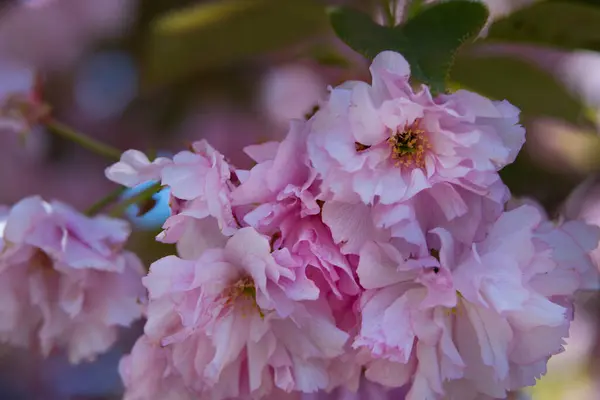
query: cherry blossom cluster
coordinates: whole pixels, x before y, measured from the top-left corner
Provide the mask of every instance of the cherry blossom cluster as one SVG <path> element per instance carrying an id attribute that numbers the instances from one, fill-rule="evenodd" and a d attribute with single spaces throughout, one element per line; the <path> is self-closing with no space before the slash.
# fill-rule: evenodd
<path id="1" fill-rule="evenodd" d="M 531 385 L 545 373 L 548 358 L 562 351 L 573 313 L 572 296 L 579 289 L 596 286 L 596 271 L 587 253 L 597 247 L 600 231 L 581 222 L 552 223 L 538 207 L 527 204 L 507 206 L 510 194 L 497 172 L 514 160 L 524 142 L 524 128 L 518 124 L 519 110 L 507 102 L 496 102 L 463 90 L 433 97 L 425 85 L 416 92 L 409 83 L 410 67 L 400 53 L 382 52 L 371 64 L 372 83 L 347 82 L 331 90 L 328 98 L 308 121 L 293 120 L 285 140 L 248 146 L 244 151 L 257 163 L 251 170 L 238 170 L 204 140 L 170 159 L 160 158 L 151 162 L 140 152 L 131 150 L 106 171 L 109 179 L 131 186 L 152 178 L 171 188 L 171 214 L 157 240 L 177 244 L 178 255 L 156 261 L 143 281 L 149 295 L 145 333 L 120 365 L 128 399 L 175 398 L 237 399 L 242 398 L 302 398 L 300 394 L 342 388 L 353 392 L 370 380 L 383 389 L 403 387 L 409 400 L 504 398 L 509 391 Z"/>
<path id="2" fill-rule="evenodd" d="M 526 139 L 517 109 L 506 101 L 496 102 L 464 90 L 433 96 L 426 86 L 412 87 L 408 62 L 398 53 L 382 52 L 371 63 L 372 83 L 350 81 L 331 89 L 328 97 L 308 120 L 292 120 L 285 140 L 247 146 L 244 152 L 256 163 L 249 171 L 236 168 L 204 139 L 171 158 L 150 159 L 138 150 L 129 150 L 105 172 L 109 179 L 130 188 L 154 180 L 169 188 L 171 214 L 156 240 L 176 244 L 177 253 L 153 262 L 146 277 L 137 257 L 122 248 L 130 232 L 127 223 L 103 216 L 85 217 L 63 204 L 30 197 L 2 211 L 0 266 L 0 339 L 14 344 L 39 347 L 45 355 L 56 348 L 66 349 L 73 362 L 92 358 L 115 342 L 117 328 L 145 315 L 144 333 L 119 365 L 127 400 L 180 399 L 313 399 L 341 397 L 421 400 L 456 399 L 465 400 L 505 398 L 509 392 L 532 384 L 545 373 L 548 358 L 562 351 L 573 315 L 573 296 L 580 289 L 598 289 L 597 269 L 587 254 L 598 246 L 600 229 L 578 221 L 550 221 L 538 205 L 512 200 L 497 171 L 513 161 Z"/>

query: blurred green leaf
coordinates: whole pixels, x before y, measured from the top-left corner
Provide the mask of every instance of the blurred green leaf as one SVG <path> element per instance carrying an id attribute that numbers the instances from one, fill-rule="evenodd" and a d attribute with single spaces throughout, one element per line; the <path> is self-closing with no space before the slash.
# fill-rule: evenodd
<path id="1" fill-rule="evenodd" d="M 414 78 L 431 86 L 434 91 L 444 91 L 446 78 L 456 52 L 462 44 L 476 36 L 480 31 L 488 17 L 488 10 L 482 3 L 466 0 L 455 0 L 455 1 L 440 3 L 426 8 L 404 24 L 393 28 L 378 25 L 367 15 L 355 10 L 341 7 L 332 9 L 330 13 L 331 23 L 337 35 L 354 50 L 371 59 L 383 50 L 393 50 L 403 54 L 410 64 Z"/>
<path id="2" fill-rule="evenodd" d="M 417 80 L 419 75 L 430 77 L 433 88 L 441 91 L 447 78 L 456 54 L 460 47 L 465 43 L 474 39 L 479 33 L 487 20 L 489 13 L 485 5 L 481 3 L 467 0 L 456 0 L 430 6 L 405 23 L 401 28 L 411 44 L 409 54 L 417 62 L 411 63 L 413 74 L 417 73 Z"/>
<path id="3" fill-rule="evenodd" d="M 400 50 L 408 47 L 407 41 L 403 34 L 398 30 L 382 26 L 374 22 L 369 15 L 354 9 L 343 7 L 337 7 L 329 10 L 330 21 L 337 36 L 351 48 L 369 59 L 373 59 L 376 55 L 385 50 Z"/>
<path id="4" fill-rule="evenodd" d="M 534 161 L 526 151 L 521 151 L 514 163 L 510 164 L 502 169 L 499 173 L 503 181 L 510 189 L 512 195 L 518 197 L 532 197 L 540 201 L 549 210 L 553 210 L 560 206 L 569 193 L 571 193 L 578 182 L 568 175 L 550 171 Z"/>
<path id="5" fill-rule="evenodd" d="M 552 2 L 559 2 L 566 3 L 564 2 L 571 3 L 577 3 L 586 4 L 598 7 L 600 7 L 600 2 L 597 0 L 547 0 L 545 1 Z"/>
<path id="6" fill-rule="evenodd" d="M 528 62 L 506 56 L 490 55 L 480 56 L 465 54 L 460 54 L 456 59 L 451 72 L 451 79 L 456 82 L 462 87 L 479 93 L 488 97 L 499 100 L 505 99 L 521 109 L 524 114 L 531 116 L 547 116 L 563 119 L 570 122 L 586 126 L 590 122 L 586 115 L 586 110 L 584 105 L 549 74 Z"/>
<path id="7" fill-rule="evenodd" d="M 345 57 L 332 46 L 322 45 L 318 45 L 310 49 L 310 57 L 320 64 L 326 66 L 330 66 L 344 68 L 348 68 L 350 64 L 349 60 Z"/>
<path id="8" fill-rule="evenodd" d="M 327 21 L 323 6 L 314 0 L 224 0 L 196 5 L 161 16 L 153 22 L 147 42 L 144 77 L 144 83 L 151 85 L 158 85 L 174 81 L 198 71 L 235 63 L 247 57 L 284 47 L 320 33 L 327 29 Z"/>
<path id="9" fill-rule="evenodd" d="M 177 253 L 176 245 L 163 243 L 156 240 L 156 236 L 160 233 L 160 230 L 156 231 L 150 230 L 142 230 L 134 229 L 127 243 L 127 248 L 139 256 L 147 270 L 151 264 L 160 258 Z"/>
<path id="10" fill-rule="evenodd" d="M 573 0 L 564 1 L 555 1 L 539 2 L 515 12 L 495 22 L 490 28 L 487 39 L 491 40 L 539 44 L 570 49 L 581 49 L 600 50 L 600 7 L 594 6 L 591 3 L 600 3 L 596 0 L 587 5 L 582 2 Z"/>
<path id="11" fill-rule="evenodd" d="M 425 0 L 411 0 L 406 10 L 406 15 L 407 19 L 413 18 L 415 16 L 422 10 L 425 5 Z"/>

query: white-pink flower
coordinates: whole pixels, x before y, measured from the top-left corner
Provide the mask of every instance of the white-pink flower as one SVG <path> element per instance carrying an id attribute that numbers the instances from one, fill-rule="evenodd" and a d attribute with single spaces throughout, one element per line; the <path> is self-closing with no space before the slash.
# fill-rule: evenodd
<path id="1" fill-rule="evenodd" d="M 362 82 L 347 82 L 331 90 L 329 99 L 313 117 L 308 146 L 310 160 L 321 180 L 322 199 L 335 201 L 392 204 L 408 200 L 423 190 L 430 190 L 438 202 L 456 203 L 462 200 L 454 187 L 461 187 L 484 196 L 488 195 L 489 187 L 498 180 L 497 170 L 513 161 L 524 141 L 524 130 L 518 123 L 519 110 L 506 102 L 494 102 L 471 92 L 461 91 L 432 98 L 426 86 L 419 92 L 414 92 L 409 84 L 410 66 L 400 54 L 387 51 L 378 55 L 371 66 L 372 85 Z M 447 185 L 436 194 L 436 185 Z"/>
<path id="2" fill-rule="evenodd" d="M 152 342 L 148 336 L 141 336 L 131 350 L 130 354 L 120 360 L 119 371 L 126 389 L 124 400 L 172 399 L 181 400 L 191 400 L 195 398 L 192 392 L 186 388 L 182 378 L 176 371 L 172 364 L 171 349 L 163 347 L 158 343 Z"/>
<path id="3" fill-rule="evenodd" d="M 563 213 L 564 217 L 568 219 L 578 219 L 583 221 L 596 227 L 600 226 L 600 216 L 599 212 L 600 198 L 600 186 L 598 186 L 598 176 L 593 176 L 586 180 L 574 190 L 567 200 L 564 206 Z M 600 246 L 598 246 L 590 253 L 596 270 L 595 276 L 588 276 L 585 282 L 589 283 L 586 288 L 597 290 L 600 285 L 600 280 L 598 276 L 600 265 Z M 574 236 L 565 231 L 566 237 L 561 238 L 556 235 L 554 240 L 560 241 L 565 240 L 564 244 L 571 247 L 573 244 L 577 244 L 578 241 L 585 240 L 586 236 Z"/>
<path id="4" fill-rule="evenodd" d="M 91 358 L 107 350 L 116 339 L 119 326 L 127 326 L 141 315 L 141 303 L 145 295 L 140 279 L 144 269 L 135 255 L 122 249 L 130 230 L 126 222 L 101 216 L 89 218 L 58 202 L 47 203 L 35 195 L 22 200 L 13 206 L 3 219 L 0 261 L 1 306 L 0 339 L 11 344 L 34 347 L 47 356 L 53 349 L 66 349 L 72 363 Z"/>
<path id="5" fill-rule="evenodd" d="M 113 182 L 132 188 L 143 183 L 154 180 L 160 180 L 163 168 L 171 162 L 168 158 L 158 157 L 151 162 L 145 154 L 137 150 L 127 150 L 121 156 L 120 161 L 108 167 L 105 172 L 106 177 Z"/>
<path id="6" fill-rule="evenodd" d="M 239 206 L 272 202 L 292 197 L 298 198 L 302 205 L 302 216 L 318 214 L 320 209 L 316 201 L 315 193 L 317 184 L 315 180 L 316 176 L 310 165 L 307 152 L 307 136 L 310 126 L 305 121 L 297 120 L 291 120 L 288 134 L 282 142 L 271 142 L 246 147 L 245 152 L 258 164 L 249 171 L 237 170 L 236 172 L 242 184 L 234 190 L 231 196 L 233 206 Z"/>
<path id="7" fill-rule="evenodd" d="M 319 276 L 312 275 L 315 280 L 324 280 L 335 294 L 340 296 L 340 290 L 352 295 L 358 293 L 359 288 L 355 281 L 353 271 L 347 258 L 342 254 L 334 241 L 330 231 L 321 218 L 321 209 L 316 200 L 315 194 L 318 184 L 308 162 L 306 151 L 306 137 L 308 130 L 305 121 L 293 120 L 287 137 L 279 144 L 272 142 L 245 149 L 259 163 L 249 171 L 236 171 L 243 181 L 231 194 L 233 207 L 251 208 L 243 217 L 243 222 L 253 227 L 262 233 L 273 237 L 273 247 L 279 249 L 286 249 L 297 259 L 310 269 L 314 268 Z"/>
<path id="8" fill-rule="evenodd" d="M 288 392 L 293 390 L 311 392 L 329 387 L 329 362 L 341 354 L 349 335 L 336 327 L 327 303 L 318 299 L 319 289 L 306 277 L 304 266 L 296 262 L 286 249 L 272 251 L 268 238 L 248 226 L 237 231 L 222 248 L 208 249 L 195 261 L 169 256 L 154 263 L 148 276 L 143 280 L 150 296 L 145 334 L 153 343 L 157 343 L 170 350 L 170 363 L 190 390 L 199 395 L 208 393 L 215 399 L 237 398 L 246 395 L 258 396 L 269 392 L 273 386 Z M 134 383 L 128 390 L 137 390 Z"/>
<path id="9" fill-rule="evenodd" d="M 238 226 L 231 207 L 230 193 L 233 187 L 231 180 L 231 168 L 225 160 L 224 156 L 209 145 L 204 139 L 192 144 L 191 151 L 183 151 L 175 155 L 172 162 L 162 169 L 162 184 L 170 187 L 172 199 L 171 203 L 172 215 L 165 223 L 163 227 L 165 230 L 159 236 L 159 240 L 169 243 L 177 242 L 189 225 L 208 217 L 216 218 L 220 228 L 224 234 L 229 236 L 235 232 Z"/>
<path id="10" fill-rule="evenodd" d="M 355 348 L 368 348 L 374 359 L 367 367 L 367 377 L 380 383 L 398 387 L 411 383 L 407 399 L 441 399 L 446 397 L 469 400 L 484 396 L 503 399 L 508 391 L 531 385 L 543 374 L 549 357 L 562 351 L 563 339 L 567 336 L 572 312 L 571 298 L 575 291 L 582 287 L 581 274 L 591 267 L 588 254 L 600 237 L 598 230 L 580 223 L 550 228 L 536 208 L 526 205 L 505 213 L 491 226 L 485 239 L 468 246 L 454 240 L 449 231 L 437 228 L 424 235 L 435 261 L 426 256 L 407 253 L 403 243 L 367 243 L 361 251 L 358 272 L 361 285 L 367 289 L 362 298 L 362 319 L 361 330 L 354 343 Z M 554 238 L 566 239 L 566 232 L 576 239 L 569 245 Z"/>
<path id="11" fill-rule="evenodd" d="M 352 390 L 342 387 L 330 392 L 322 392 L 314 394 L 302 394 L 293 400 L 395 400 L 404 399 L 407 391 L 403 388 L 391 388 L 371 382 L 363 377 L 357 390 Z"/>
<path id="12" fill-rule="evenodd" d="M 334 201 L 324 202 L 322 218 L 331 231 L 335 242 L 339 244 L 343 253 L 358 255 L 366 242 L 371 241 L 381 242 L 394 238 L 416 245 L 420 254 L 429 253 L 424 233 L 436 228 L 442 228 L 451 232 L 454 239 L 465 244 L 484 239 L 490 225 L 498 218 L 504 209 L 504 205 L 510 194 L 508 188 L 499 180 L 489 187 L 488 196 L 482 196 L 459 187 L 453 188 L 449 185 L 437 185 L 430 190 L 422 191 L 407 201 L 391 205 L 378 204 L 372 205 Z M 458 196 L 444 196 L 446 190 Z"/>

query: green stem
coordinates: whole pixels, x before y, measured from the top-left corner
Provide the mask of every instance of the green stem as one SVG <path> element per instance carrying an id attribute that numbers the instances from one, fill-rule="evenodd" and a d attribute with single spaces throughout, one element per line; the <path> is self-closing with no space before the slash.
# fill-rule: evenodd
<path id="1" fill-rule="evenodd" d="M 105 208 L 109 205 L 117 201 L 121 196 L 127 189 L 126 187 L 119 187 L 111 192 L 103 198 L 99 200 L 95 203 L 90 206 L 84 213 L 89 216 L 94 216 Z"/>
<path id="2" fill-rule="evenodd" d="M 151 199 L 154 194 L 161 190 L 162 186 L 160 182 L 158 182 L 131 197 L 126 199 L 122 202 L 117 205 L 111 210 L 109 214 L 114 217 L 118 217 L 122 215 L 126 210 L 130 206 Z"/>
<path id="3" fill-rule="evenodd" d="M 102 156 L 115 160 L 119 160 L 122 152 L 119 150 L 94 139 L 86 136 L 55 120 L 49 119 L 44 125 L 52 132 L 64 138 L 74 142 L 91 151 Z"/>

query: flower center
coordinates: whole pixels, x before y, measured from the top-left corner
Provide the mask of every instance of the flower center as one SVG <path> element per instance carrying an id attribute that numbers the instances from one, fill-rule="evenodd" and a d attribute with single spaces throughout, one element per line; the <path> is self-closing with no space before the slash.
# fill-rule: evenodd
<path id="1" fill-rule="evenodd" d="M 53 261 L 46 253 L 39 249 L 36 249 L 30 260 L 30 264 L 32 268 L 39 269 L 45 271 L 49 271 L 53 270 Z"/>
<path id="2" fill-rule="evenodd" d="M 396 131 L 388 140 L 392 153 L 392 157 L 395 166 L 414 167 L 424 168 L 425 164 L 425 160 L 424 155 L 427 149 L 432 148 L 425 135 L 425 131 L 418 127 L 420 120 L 416 120 L 412 124 L 408 125 L 401 131 Z"/>
<path id="3" fill-rule="evenodd" d="M 226 300 L 225 301 L 224 308 L 228 309 L 236 305 L 240 305 L 244 314 L 248 311 L 253 310 L 257 310 L 262 319 L 264 314 L 256 302 L 256 290 L 255 285 L 251 277 L 247 276 L 240 279 L 224 291 L 223 296 Z"/>

